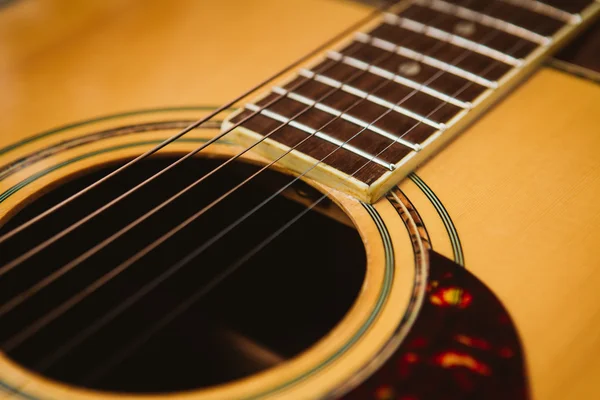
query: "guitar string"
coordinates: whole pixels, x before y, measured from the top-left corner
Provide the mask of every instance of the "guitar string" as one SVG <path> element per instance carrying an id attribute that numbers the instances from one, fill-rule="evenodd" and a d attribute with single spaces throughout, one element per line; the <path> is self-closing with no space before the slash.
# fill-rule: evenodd
<path id="1" fill-rule="evenodd" d="M 137 337 L 123 346 L 112 356 L 106 361 L 95 368 L 83 378 L 82 382 L 87 385 L 91 385 L 99 380 L 114 367 L 132 355 L 155 334 L 164 328 L 192 306 L 199 300 L 211 291 L 242 266 L 251 258 L 263 249 L 305 215 L 327 197 L 331 193 L 327 191 L 319 198 L 252 249 L 233 263 L 226 267 L 222 272 L 218 274 L 205 285 L 195 292 L 148 329 L 145 329 L 142 335 Z M 191 261 L 201 253 L 201 250 L 197 249 L 171 267 L 178 270 Z M 456 95 L 467 89 L 473 83 L 468 83 L 453 94 Z M 443 103 L 427 115 L 431 115 L 445 105 Z M 353 175 L 359 172 L 367 163 L 353 173 Z"/>
<path id="2" fill-rule="evenodd" d="M 9 350 L 34 334 L 55 319 L 73 307 L 123 271 L 131 265 L 134 261 L 128 260 L 98 279 L 93 283 L 80 292 L 76 294 L 69 299 L 21 332 L 20 338 L 16 341 L 10 341 L 2 347 Z M 207 206 L 193 216 L 196 219 L 210 208 L 236 190 L 278 160 L 275 160 L 269 164 L 265 166 L 260 170 Z M 71 268 L 82 263 L 85 258 L 96 252 L 96 248 L 92 248 L 91 250 L 83 254 L 83 260 L 81 256 L 67 264 L 67 268 Z M 7 312 L 22 301 L 22 296 L 19 296 L 4 307 L 3 311 Z M 120 232 L 129 228 L 129 226 L 124 228 L 95 247 L 102 247 L 106 242 L 110 242 L 120 235 Z M 386 80 L 373 90 L 373 93 L 390 82 Z M 443 46 L 444 42 L 438 42 L 438 45 L 430 50 L 435 51 L 437 47 Z M 379 59 L 384 60 L 391 56 L 391 54 L 385 54 Z M 153 247 L 156 247 L 167 239 L 155 242 Z M 167 204 L 175 197 L 179 196 L 181 192 L 167 200 Z M 429 22 L 433 23 L 441 18 L 436 17 Z M 359 71 L 357 75 L 361 75 L 367 71 Z M 31 290 L 27 290 L 26 294 L 33 294 Z M 45 286 L 48 280 L 40 282 Z M 357 104 L 364 99 L 360 99 L 353 104 Z M 309 135 L 304 139 L 307 140 L 313 135 Z M 400 103 L 409 97 L 409 95 L 399 102 Z M 129 225 L 137 225 L 136 221 Z M 345 111 L 354 105 L 350 105 Z M 356 136 L 362 132 L 362 130 L 355 135 Z M 35 285 L 39 288 L 43 285 Z M 284 157 L 284 153 L 279 159 Z M 430 82 L 425 82 L 424 85 Z M 323 129 L 322 126 L 319 130 Z M 146 214 L 143 218 L 149 214 Z"/>
<path id="3" fill-rule="evenodd" d="M 156 207 L 148 213 L 134 221 L 111 237 L 103 241 L 75 259 L 51 274 L 0 307 L 0 316 L 5 314 L 42 289 L 76 266 L 79 263 L 90 257 L 98 251 L 120 236 L 128 231 L 139 223 L 146 219 L 178 197 L 207 178 L 233 160 L 237 157 L 233 157 L 211 172 L 178 193 L 167 201 Z M 282 155 L 262 169 L 266 169 L 310 138 L 308 135 L 306 138 Z M 264 137 L 268 137 L 274 132 L 286 125 L 292 120 L 294 120 L 305 111 L 313 108 L 309 106 L 293 117 L 289 121 L 270 132 Z M 368 72 L 361 70 L 347 81 L 341 83 L 350 83 Z M 51 244 L 45 242 L 43 247 L 38 246 L 29 253 L 29 257 Z M 373 64 L 384 61 L 394 55 L 389 53 L 373 61 Z M 334 88 L 316 101 L 320 102 L 331 94 L 341 89 Z M 427 23 L 431 24 L 447 16 L 440 14 Z M 327 126 L 340 117 L 336 117 L 317 130 L 321 131 Z M 384 81 L 370 93 L 373 93 L 389 82 Z M 363 100 L 360 99 L 341 112 L 345 112 Z M 439 46 L 445 44 L 440 41 L 431 51 L 435 51 Z M 12 263 L 6 266 L 8 268 L 13 267 L 17 264 L 14 259 Z M 252 148 L 252 146 L 238 154 L 238 156 Z M 359 49 L 345 54 L 350 56 Z M 328 60 L 337 64 L 338 63 L 329 58 Z M 327 71 L 315 71 L 322 74 Z M 19 257 L 20 262 L 26 261 Z M 136 186 L 132 191 L 140 186 Z M 404 45 L 409 44 L 405 41 Z"/>
<path id="4" fill-rule="evenodd" d="M 446 103 L 442 103 L 444 104 L 441 104 L 438 108 L 444 105 Z M 464 52 L 467 53 L 468 56 L 468 53 L 471 53 L 469 52 Z M 433 112 L 437 111 L 438 110 L 434 110 Z M 469 86 L 468 84 L 467 86 Z M 523 40 L 523 42 L 524 42 L 524 41 Z M 466 87 L 465 86 L 465 88 L 466 88 Z M 418 124 L 417 123 L 417 125 L 418 125 Z M 385 150 L 384 149 L 384 151 L 385 151 Z M 313 166 L 313 168 L 314 168 L 314 167 Z M 303 175 L 304 175 L 304 174 L 303 173 Z"/>
<path id="5" fill-rule="evenodd" d="M 0 268 L 0 277 L 25 261 L 75 230 L 101 213 L 125 198 L 147 184 L 210 145 L 215 138 L 208 142 L 152 176 L 88 215 L 74 224 L 44 241 L 6 264 Z M 285 95 L 275 99 L 239 122 L 218 136 L 221 137 L 269 106 L 269 105 L 278 101 L 286 96 Z M 274 132 L 270 132 L 268 136 L 263 136 L 260 140 L 220 166 L 204 177 L 207 178 L 232 161 L 257 145 L 270 136 Z M 285 123 L 284 126 L 298 117 L 298 116 L 312 107 L 308 106 Z M 0 238 L 0 245 L 4 237 L 11 234 L 16 231 L 15 230 Z M 41 218 L 46 214 L 42 213 L 37 217 Z M 122 169 L 120 168 L 113 172 L 117 172 Z M 61 206 L 62 202 L 56 206 Z M 5 308 L 13 307 L 9 305 Z M 84 193 L 80 192 L 77 196 Z M 111 172 L 110 176 L 113 176 Z"/>
<path id="6" fill-rule="evenodd" d="M 468 54 L 468 52 L 466 52 L 464 53 Z M 232 191 L 236 189 L 234 187 L 234 189 Z M 413 92 L 414 93 L 417 91 Z M 250 179 L 253 177 L 249 178 Z M 426 82 L 426 84 L 427 84 L 427 83 Z M 403 98 L 403 100 L 404 100 L 404 99 Z M 401 102 L 400 101 L 400 103 L 401 103 Z M 359 133 L 360 133 L 360 132 L 359 131 Z"/>
<path id="7" fill-rule="evenodd" d="M 0 236 L 0 245 L 35 223 L 43 219 L 84 194 L 128 168 L 169 145 L 193 130 L 257 91 L 286 74 L 293 71 L 297 67 L 320 53 L 329 49 L 333 45 L 376 18 L 382 13 L 392 7 L 394 3 L 380 5 L 365 17 L 361 19 L 314 49 L 266 79 L 210 113 L 162 142 L 151 149 L 133 159 L 112 172 L 62 201 L 28 221 Z M 194 155 L 223 137 L 245 121 L 241 120 L 235 125 L 217 135 L 189 154 Z M 254 115 L 249 115 L 247 119 L 251 118 L 262 110 L 257 110 Z M 3 272 L 0 268 L 0 277 Z"/>
<path id="8" fill-rule="evenodd" d="M 172 317 L 168 320 L 171 320 L 176 317 L 176 315 Z M 164 324 L 160 326 L 163 326 L 165 325 L 168 324 L 168 321 Z M 178 310 L 180 308 L 179 306 Z M 155 332 L 155 330 L 152 331 Z M 325 197 L 324 195 L 323 198 Z M 294 222 L 293 220 L 292 223 Z M 234 270 L 236 269 L 235 267 Z M 181 313 L 176 313 L 179 314 Z M 303 213 L 302 215 L 304 215 Z M 299 217 L 301 217 L 300 215 Z M 288 224 L 287 226 L 289 226 Z M 200 295 L 199 297 L 201 297 Z M 188 303 L 187 301 L 186 303 Z M 322 200 L 322 199 L 321 198 L 321 200 Z M 311 208 L 312 208 L 312 207 L 311 206 Z M 298 219 L 299 219 L 299 218 L 298 217 Z M 285 228 L 284 229 L 285 231 Z M 263 245 L 263 247 L 264 247 L 264 246 Z M 250 256 L 251 258 L 251 255 Z M 249 257 L 248 256 L 248 258 L 249 258 Z M 242 263 L 243 263 L 243 262 L 242 261 Z M 192 298 L 192 300 L 193 300 L 193 299 Z M 160 329 L 160 328 L 159 327 L 159 329 Z"/>
<path id="9" fill-rule="evenodd" d="M 0 277 L 26 261 L 94 218 L 164 174 L 211 145 L 262 111 L 278 102 L 287 96 L 283 95 L 270 101 L 263 106 L 224 131 L 163 169 L 154 174 L 138 184 L 87 215 L 65 229 L 48 238 L 19 256 L 0 267 Z M 208 173 L 202 178 L 206 179 L 219 170 L 235 160 L 261 143 L 278 130 L 276 129 L 263 137 L 253 144 L 227 160 L 218 167 Z M 82 195 L 94 186 L 101 182 L 98 181 L 65 200 L 69 202 Z M 287 122 L 278 128 L 282 128 L 294 119 L 298 117 L 311 108 L 311 106 L 307 106 L 296 114 Z M 5 237 L 8 239 L 18 232 L 16 230 L 27 227 L 21 226 L 10 232 L 6 235 L 0 237 L 0 246 Z M 130 162 L 100 180 L 105 180 L 119 172 L 125 167 L 132 165 Z M 309 81 L 303 81 L 288 90 L 296 91 Z M 337 64 L 337 62 L 316 72 L 324 73 Z M 57 207 L 68 204 L 63 201 L 47 211 L 53 212 L 59 209 L 52 210 Z M 38 217 L 42 218 L 45 216 L 42 212 Z"/>
<path id="10" fill-rule="evenodd" d="M 147 179 L 111 201 L 72 225 L 68 228 L 49 238 L 23 254 L 12 260 L 0 268 L 0 276 L 1 276 L 33 256 L 51 245 L 60 239 L 92 219 L 145 185 L 185 160 L 195 154 L 212 143 L 208 143 L 201 146 L 173 164 Z M 275 99 L 239 122 L 225 132 L 218 136 L 221 137 L 269 106 L 287 96 L 282 96 Z M 229 160 L 212 172 L 215 172 L 263 141 L 274 132 L 270 132 L 269 135 L 264 136 L 257 142 L 240 153 L 235 157 Z M 284 126 L 296 118 L 305 111 L 309 110 L 312 107 L 308 106 L 285 123 Z M 0 245 L 3 239 L 6 235 L 0 238 Z M 205 178 L 207 178 L 212 174 L 208 174 Z M 37 217 L 43 217 L 44 213 Z M 293 91 L 298 88 L 292 88 Z M 56 206 L 60 206 L 61 203 Z"/>
<path id="11" fill-rule="evenodd" d="M 229 266 L 205 285 L 195 292 L 183 302 L 148 329 L 146 329 L 142 336 L 139 336 L 124 346 L 105 362 L 97 367 L 82 379 L 85 384 L 92 384 L 103 377 L 112 368 L 133 354 L 140 347 L 150 340 L 153 335 L 161 330 L 219 284 L 290 227 L 330 194 L 327 190 L 324 194 L 314 202 L 243 256 Z M 184 258 L 173 267 L 179 265 L 178 269 L 194 259 L 199 253 L 194 251 Z M 519 50 L 528 41 L 524 40 L 520 40 L 512 48 L 508 50 L 506 54 L 510 54 Z M 453 94 L 452 97 L 457 96 L 473 84 L 469 82 Z M 500 64 L 494 63 L 486 68 L 481 74 L 488 72 Z M 447 103 L 447 101 L 437 107 L 427 115 L 428 117 L 432 115 Z M 368 163 L 367 163 L 352 174 L 354 175 Z M 418 121 L 417 125 L 422 122 Z"/>
<path id="12" fill-rule="evenodd" d="M 257 145 L 308 111 L 313 109 L 315 105 L 308 105 L 290 118 L 287 122 L 273 129 L 261 139 L 229 159 L 168 199 L 96 245 L 22 292 L 16 295 L 0 307 L 0 318 L 4 315 L 53 282 L 105 247 L 166 206 L 195 187 Z M 11 270 L 51 245 L 109 207 L 144 185 L 148 181 L 144 181 L 102 207 L 51 238 L 41 243 L 2 267 L 5 273 Z M 254 174 L 251 178 L 271 166 L 310 139 L 313 135 L 308 136 Z M 360 70 L 341 83 L 348 84 L 369 73 L 365 70 Z M 338 61 L 327 58 L 329 65 L 314 72 L 322 74 L 340 64 Z M 341 90 L 341 88 L 333 88 L 314 101 L 319 103 Z M 393 53 L 385 52 L 383 56 L 373 61 L 373 64 L 384 61 L 392 57 Z M 229 191 L 217 200 L 222 200 L 251 179 L 248 179 Z M 321 131 L 341 117 L 337 116 L 316 130 Z M 364 99 L 360 98 L 341 112 L 345 113 Z M 369 94 L 373 93 L 390 82 L 384 80 L 380 85 L 372 90 Z M 440 14 L 435 18 L 428 22 L 433 23 L 443 18 L 445 14 Z M 296 90 L 312 79 L 310 79 L 290 89 L 290 91 Z M 431 51 L 435 51 L 438 47 L 443 46 L 444 42 L 439 41 Z M 351 56 L 361 49 L 357 48 L 345 54 Z M 283 95 L 276 100 L 286 99 L 288 95 Z M 112 276 L 116 275 L 116 271 L 112 271 Z"/>
<path id="13" fill-rule="evenodd" d="M 130 189 L 124 193 L 72 225 L 6 264 L 0 270 L 0 277 L 50 246 L 99 214 L 156 178 L 161 174 L 174 167 L 185 159 L 181 159 Z M 292 117 L 288 122 L 272 130 L 261 139 L 224 162 L 176 194 L 124 228 L 123 234 L 168 204 L 205 180 L 250 150 L 288 124 L 293 120 L 312 108 L 312 106 L 307 106 Z M 72 262 L 58 269 L 26 291 L 20 294 L 0 307 L 0 316 L 5 314 L 32 295 L 40 290 L 73 268 Z M 336 62 L 316 71 L 321 74 L 336 66 L 339 62 Z M 332 88 L 317 101 L 321 101 L 340 89 Z M 311 80 L 307 80 L 289 89 L 295 91 Z M 99 251 L 104 244 L 109 245 L 103 241 L 94 247 Z M 91 249 L 78 257 L 94 255 L 93 253 L 87 254 Z M 278 101 L 288 97 L 284 95 L 274 100 Z M 307 136 L 305 140 L 295 146 L 296 148 L 311 136 Z M 265 107 L 275 102 L 270 101 Z M 240 122 L 245 122 L 245 118 Z M 271 162 L 269 166 L 275 163 Z"/>

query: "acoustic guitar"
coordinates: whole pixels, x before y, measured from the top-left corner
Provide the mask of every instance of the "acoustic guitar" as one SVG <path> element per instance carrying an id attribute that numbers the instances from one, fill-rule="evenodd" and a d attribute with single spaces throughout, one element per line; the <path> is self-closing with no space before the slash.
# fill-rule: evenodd
<path id="1" fill-rule="evenodd" d="M 170 1 L 125 1 L 11 0 L 0 5 L 0 397 L 11 399 L 333 399 L 600 399 L 600 207 L 600 140 L 599 31 L 592 23 L 600 8 L 595 0 L 414 0 L 377 4 L 340 0 Z"/>

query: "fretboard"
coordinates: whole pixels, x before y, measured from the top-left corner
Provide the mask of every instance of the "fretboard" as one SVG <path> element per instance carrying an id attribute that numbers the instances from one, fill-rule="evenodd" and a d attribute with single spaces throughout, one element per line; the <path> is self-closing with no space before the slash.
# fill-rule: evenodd
<path id="1" fill-rule="evenodd" d="M 278 84 L 236 113 L 224 124 L 223 129 L 240 124 L 231 134 L 241 144 L 247 146 L 260 142 L 255 148 L 261 155 L 307 177 L 368 202 L 374 202 L 526 76 L 540 61 L 582 27 L 600 8 L 594 0 L 413 0 L 400 2 L 352 37 Z"/>

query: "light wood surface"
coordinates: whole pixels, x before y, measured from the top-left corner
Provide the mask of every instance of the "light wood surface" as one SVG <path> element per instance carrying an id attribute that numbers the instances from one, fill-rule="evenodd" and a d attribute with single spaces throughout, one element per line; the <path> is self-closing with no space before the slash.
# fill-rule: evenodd
<path id="1" fill-rule="evenodd" d="M 438 195 L 456 224 L 465 251 L 466 267 L 487 284 L 499 296 L 509 310 L 523 341 L 531 387 L 535 399 L 600 398 L 600 303 L 597 289 L 600 285 L 600 206 L 600 137 L 596 134 L 600 123 L 600 86 L 553 70 L 542 69 L 417 172 Z M 366 6 L 343 0 L 178 1 L 172 2 L 140 0 L 118 1 L 20 0 L 0 11 L 0 147 L 50 128 L 93 117 L 137 109 L 184 105 L 219 105 L 255 84 L 365 15 L 369 10 Z M 432 208 L 409 180 L 400 184 L 422 215 L 434 237 L 444 229 Z M 451 252 L 448 242 L 434 241 L 435 249 L 447 255 Z M 403 231 L 395 231 L 397 247 L 407 246 Z M 377 205 L 384 218 L 392 218 L 388 203 Z M 338 328 L 343 331 L 360 320 L 349 320 Z M 389 330 L 397 314 L 380 329 Z M 367 354 L 360 351 L 350 356 L 359 359 Z"/>
<path id="2" fill-rule="evenodd" d="M 0 10 L 0 85 L 3 94 L 0 100 L 0 146 L 18 138 L 69 122 L 128 110 L 173 105 L 222 104 L 253 86 L 320 44 L 352 23 L 364 17 L 369 10 L 366 6 L 340 0 L 307 0 L 201 1 L 119 0 L 97 1 L 55 0 L 20 0 Z"/>
<path id="3" fill-rule="evenodd" d="M 600 367 L 600 308 L 598 289 L 600 282 L 600 210 L 597 199 L 600 194 L 600 137 L 596 134 L 599 124 L 600 86 L 551 70 L 544 70 L 536 75 L 418 172 L 443 200 L 457 226 L 466 253 L 466 266 L 495 291 L 510 311 L 523 340 L 534 393 L 541 399 L 574 398 L 579 385 L 587 385 L 595 395 L 600 395 L 600 387 L 593 377 Z"/>

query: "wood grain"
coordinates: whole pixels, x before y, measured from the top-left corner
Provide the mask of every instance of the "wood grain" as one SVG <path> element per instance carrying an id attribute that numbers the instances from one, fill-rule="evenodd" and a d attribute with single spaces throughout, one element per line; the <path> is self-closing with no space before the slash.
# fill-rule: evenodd
<path id="1" fill-rule="evenodd" d="M 175 105 L 222 104 L 269 76 L 366 15 L 366 6 L 335 0 L 297 0 L 285 3 L 277 0 L 253 2 L 201 2 L 186 0 L 172 4 L 157 0 L 119 0 L 75 2 L 68 0 L 29 0 L 14 2 L 0 11 L 0 84 L 3 94 L 0 99 L 0 147 L 15 140 L 65 123 L 134 109 L 162 107 L 166 104 Z M 247 45 L 233 52 L 225 51 L 238 45 L 243 37 Z M 247 60 L 262 60 L 255 63 Z"/>
<path id="2" fill-rule="evenodd" d="M 417 171 L 441 197 L 457 225 L 466 254 L 466 267 L 496 291 L 513 317 L 524 345 L 534 398 L 545 399 L 580 398 L 596 398 L 600 393 L 600 387 L 592 383 L 592 376 L 600 367 L 600 310 L 597 288 L 600 283 L 600 272 L 597 267 L 600 254 L 597 244 L 600 239 L 600 214 L 596 199 L 600 192 L 600 160 L 597 156 L 600 140 L 595 132 L 600 121 L 597 110 L 600 99 L 600 87 L 555 71 L 543 70 L 536 75 L 435 158 Z"/>

